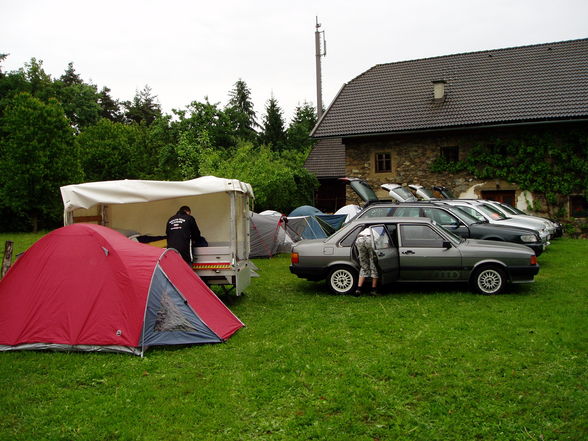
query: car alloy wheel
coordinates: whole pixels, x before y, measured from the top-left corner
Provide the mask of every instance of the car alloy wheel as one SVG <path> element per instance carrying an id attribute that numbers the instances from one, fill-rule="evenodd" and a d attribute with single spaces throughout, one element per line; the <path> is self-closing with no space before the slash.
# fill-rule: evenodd
<path id="1" fill-rule="evenodd" d="M 475 271 L 474 278 L 475 288 L 479 293 L 489 295 L 501 292 L 505 284 L 505 274 L 503 270 L 497 267 L 485 267 Z"/>
<path id="2" fill-rule="evenodd" d="M 329 288 L 333 293 L 338 294 L 347 294 L 351 293 L 355 289 L 357 282 L 357 273 L 354 269 L 345 267 L 336 267 L 330 271 L 327 281 Z"/>

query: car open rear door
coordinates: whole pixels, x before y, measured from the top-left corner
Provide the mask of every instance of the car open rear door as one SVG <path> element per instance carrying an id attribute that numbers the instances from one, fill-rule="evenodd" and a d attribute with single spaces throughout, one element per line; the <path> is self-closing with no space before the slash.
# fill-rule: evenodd
<path id="1" fill-rule="evenodd" d="M 395 226 L 387 228 L 385 225 L 375 225 L 371 227 L 374 243 L 374 247 L 377 259 L 377 263 L 379 268 L 382 282 L 384 284 L 390 283 L 398 279 L 399 269 L 399 261 L 398 250 L 392 239 L 392 234 L 396 234 Z"/>

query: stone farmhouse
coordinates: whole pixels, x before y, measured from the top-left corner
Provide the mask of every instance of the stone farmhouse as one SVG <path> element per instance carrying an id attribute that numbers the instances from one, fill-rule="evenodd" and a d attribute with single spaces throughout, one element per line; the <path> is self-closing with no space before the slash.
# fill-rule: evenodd
<path id="1" fill-rule="evenodd" d="M 588 39 L 575 40 L 494 50 L 489 50 L 377 65 L 345 84 L 310 134 L 318 141 L 304 166 L 319 178 L 321 186 L 316 195 L 315 206 L 326 212 L 331 212 L 348 203 L 360 203 L 355 196 L 338 177 L 355 177 L 364 179 L 383 197 L 388 196 L 379 186 L 385 183 L 418 184 L 428 187 L 441 184 L 452 190 L 456 197 L 487 198 L 507 201 L 525 210 L 536 196 L 500 179 L 479 180 L 465 173 L 431 172 L 431 164 L 441 156 L 448 161 L 464 160 L 474 146 L 486 145 L 490 150 L 496 137 L 513 139 L 525 133 L 548 133 L 556 138 L 573 130 L 588 134 Z M 563 203 L 566 214 L 578 217 L 588 215 L 585 195 L 581 194 L 567 195 Z"/>

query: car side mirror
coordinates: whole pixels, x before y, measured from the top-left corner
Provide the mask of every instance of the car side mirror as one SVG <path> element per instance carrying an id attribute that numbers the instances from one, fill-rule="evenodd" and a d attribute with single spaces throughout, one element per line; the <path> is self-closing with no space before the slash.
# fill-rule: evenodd
<path id="1" fill-rule="evenodd" d="M 443 241 L 442 246 L 442 247 L 446 249 L 450 249 L 451 247 L 451 242 L 447 241 Z"/>

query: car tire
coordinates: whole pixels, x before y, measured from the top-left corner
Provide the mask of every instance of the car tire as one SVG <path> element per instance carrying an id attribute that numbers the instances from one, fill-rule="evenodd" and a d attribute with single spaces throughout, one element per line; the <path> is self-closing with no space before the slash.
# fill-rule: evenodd
<path id="1" fill-rule="evenodd" d="M 479 293 L 485 295 L 490 295 L 497 294 L 503 291 L 507 281 L 505 271 L 501 268 L 497 266 L 484 266 L 477 269 L 472 276 L 471 282 L 474 290 Z"/>
<path id="2" fill-rule="evenodd" d="M 332 293 L 341 295 L 353 293 L 356 288 L 358 280 L 358 274 L 356 270 L 350 267 L 342 266 L 337 266 L 330 270 L 327 279 L 327 285 Z"/>

